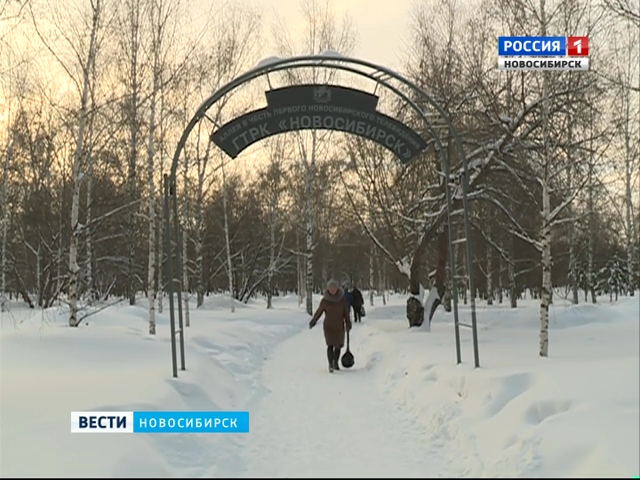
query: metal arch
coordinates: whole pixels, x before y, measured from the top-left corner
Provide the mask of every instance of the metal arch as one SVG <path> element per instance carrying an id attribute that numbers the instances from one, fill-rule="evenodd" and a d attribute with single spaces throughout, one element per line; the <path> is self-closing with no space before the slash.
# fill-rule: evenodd
<path id="1" fill-rule="evenodd" d="M 384 85 L 388 85 L 386 80 L 375 76 L 376 73 L 382 73 L 389 77 L 398 81 L 423 97 L 438 113 L 441 118 L 445 121 L 450 133 L 456 144 L 456 148 L 466 168 L 466 156 L 462 142 L 446 112 L 438 105 L 433 98 L 412 81 L 392 70 L 365 60 L 351 57 L 337 57 L 333 55 L 305 55 L 276 60 L 267 64 L 253 68 L 221 87 L 202 103 L 186 127 L 179 141 L 174 154 L 170 174 L 170 179 L 172 183 L 176 180 L 177 170 L 180 155 L 188 138 L 196 124 L 200 121 L 208 109 L 224 96 L 246 83 L 269 73 L 296 68 L 321 67 L 338 70 L 349 71 Z M 356 65 L 374 70 L 373 74 L 340 65 L 340 63 Z M 427 122 L 424 113 L 412 102 L 417 113 Z M 296 65 L 302 62 L 308 62 L 301 65 Z"/>
<path id="2" fill-rule="evenodd" d="M 439 136 L 435 130 L 430 120 L 414 101 L 398 88 L 392 85 L 385 80 L 375 78 L 378 85 L 382 85 L 394 93 L 415 111 L 426 124 L 428 131 L 432 133 L 435 142 L 439 149 L 439 152 L 442 158 L 443 146 Z M 273 73 L 278 71 L 302 68 L 315 67 L 317 66 L 315 62 L 298 63 L 293 66 L 279 66 L 270 71 L 269 73 Z M 337 69 L 345 71 L 370 78 L 366 73 L 352 67 L 341 65 Z M 206 112 L 213 104 L 204 111 Z M 202 119 L 201 117 L 198 121 Z"/>
<path id="3" fill-rule="evenodd" d="M 452 213 L 452 200 L 449 185 L 451 174 L 449 159 L 443 148 L 440 138 L 426 114 L 415 102 L 396 87 L 388 83 L 387 78 L 396 80 L 416 93 L 437 111 L 440 118 L 444 121 L 455 144 L 463 165 L 462 192 L 468 279 L 471 292 L 471 313 L 475 367 L 479 367 L 477 328 L 475 300 L 474 294 L 475 290 L 472 271 L 472 248 L 467 193 L 469 188 L 469 174 L 467 158 L 461 139 L 447 114 L 433 98 L 416 84 L 393 70 L 362 59 L 324 54 L 326 55 L 307 55 L 275 60 L 267 64 L 253 68 L 218 89 L 200 105 L 182 133 L 173 156 L 170 175 L 165 175 L 165 206 L 167 262 L 168 267 L 170 304 L 173 304 L 173 276 L 172 271 L 170 214 L 168 204 L 168 195 L 173 197 L 172 206 L 174 221 L 174 234 L 176 238 L 177 277 L 180 286 L 182 282 L 182 273 L 181 244 L 178 218 L 176 181 L 178 164 L 186 142 L 194 128 L 210 108 L 223 97 L 247 82 L 277 71 L 316 67 L 345 71 L 367 78 L 391 90 L 417 113 L 424 121 L 438 147 L 445 176 L 445 191 L 448 220 L 449 261 L 452 277 L 456 275 L 453 245 Z M 184 350 L 184 329 L 182 315 L 181 294 L 182 288 L 178 288 L 177 295 L 179 323 L 179 330 L 176 331 L 173 305 L 170 305 L 172 348 L 172 354 L 174 361 L 173 376 L 177 378 L 177 367 L 175 347 L 175 334 L 180 333 L 181 355 L 181 369 L 185 371 Z M 457 364 L 461 363 L 458 309 L 458 299 L 456 279 L 452 278 L 452 293 L 453 299 L 457 357 Z M 353 66 L 369 68 L 372 72 L 359 70 Z"/>

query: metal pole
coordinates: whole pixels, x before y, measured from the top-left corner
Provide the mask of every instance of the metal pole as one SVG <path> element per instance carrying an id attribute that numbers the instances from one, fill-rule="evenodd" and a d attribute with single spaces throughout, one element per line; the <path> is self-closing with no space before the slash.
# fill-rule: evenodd
<path id="1" fill-rule="evenodd" d="M 180 230 L 177 203 L 177 190 L 175 180 L 172 185 L 171 184 L 174 224 L 174 230 L 176 241 L 177 276 L 177 283 L 178 287 L 177 294 L 179 328 L 181 370 L 186 370 L 185 363 L 184 330 L 182 307 L 182 266 L 181 251 Z"/>
<path id="2" fill-rule="evenodd" d="M 169 177 L 166 173 L 164 176 L 164 206 L 165 228 L 165 245 L 168 281 L 167 286 L 169 297 L 171 340 L 172 368 L 174 378 L 178 378 L 177 367 L 176 334 L 174 309 L 173 284 L 173 270 L 172 266 L 173 260 L 171 245 L 170 218 L 169 191 L 170 187 L 169 181 Z"/>

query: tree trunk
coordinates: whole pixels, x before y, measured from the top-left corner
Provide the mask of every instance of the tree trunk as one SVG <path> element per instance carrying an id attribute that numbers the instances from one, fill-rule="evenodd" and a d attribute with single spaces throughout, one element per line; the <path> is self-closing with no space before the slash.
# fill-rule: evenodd
<path id="1" fill-rule="evenodd" d="M 315 176 L 316 153 L 317 145 L 317 133 L 314 129 L 312 132 L 312 141 L 310 158 L 305 159 L 306 166 L 305 185 L 306 189 L 305 200 L 306 260 L 306 273 L 305 277 L 306 297 L 306 310 L 308 315 L 313 315 L 313 302 L 314 270 L 313 266 L 314 260 L 314 252 L 315 248 L 314 241 L 314 215 L 315 211 L 313 193 L 314 193 L 313 184 Z"/>
<path id="2" fill-rule="evenodd" d="M 486 283 L 487 305 L 493 305 L 493 257 L 493 246 L 487 242 L 486 249 Z M 486 233 L 488 238 L 491 239 L 491 226 L 490 221 L 487 225 L 487 231 Z"/>
<path id="3" fill-rule="evenodd" d="M 377 250 L 375 244 L 370 241 L 369 271 L 369 303 L 372 308 L 374 305 L 374 292 L 376 283 L 375 282 L 375 272 L 376 256 Z M 371 203 L 369 206 L 369 218 L 370 228 L 373 233 L 374 230 L 373 213 L 373 209 Z"/>
<path id="4" fill-rule="evenodd" d="M 129 117 L 129 151 L 127 179 L 127 191 L 131 206 L 128 213 L 127 226 L 130 233 L 127 237 L 127 288 L 130 305 L 135 305 L 136 301 L 135 242 L 135 216 L 137 207 L 134 203 L 136 196 L 136 175 L 138 157 L 139 133 L 138 108 L 140 89 L 140 82 L 138 68 L 138 57 L 140 49 L 140 0 L 134 0 L 131 8 L 129 22 L 130 45 L 129 72 L 129 99 L 128 111 Z"/>
<path id="5" fill-rule="evenodd" d="M 595 280 L 594 263 L 594 257 L 593 253 L 594 247 L 595 223 L 594 218 L 595 214 L 594 210 L 593 183 L 594 165 L 593 142 L 591 139 L 590 144 L 590 157 L 588 169 L 588 187 L 589 189 L 587 201 L 588 226 L 587 263 L 587 288 L 590 292 L 592 304 L 596 304 Z M 593 116 L 591 113 L 590 123 L 592 126 Z M 591 132 L 590 137 L 593 138 L 593 132 L 591 127 Z"/>
<path id="6" fill-rule="evenodd" d="M 549 218 L 551 212 L 550 207 L 550 193 L 546 178 L 542 185 L 543 215 L 543 224 L 541 237 L 542 249 L 542 287 L 540 303 L 540 356 L 544 357 L 548 357 L 549 331 L 549 309 L 552 285 L 551 284 L 551 228 Z"/>
<path id="7" fill-rule="evenodd" d="M 162 213 L 162 208 L 159 201 L 156 206 L 158 214 L 157 228 L 158 236 L 158 243 L 157 241 L 158 248 L 156 258 L 157 262 L 156 267 L 157 281 L 156 279 L 158 313 L 163 314 L 163 299 L 164 295 L 163 274 L 164 247 L 162 240 L 164 228 L 164 219 Z"/>
<path id="8" fill-rule="evenodd" d="M 551 248 L 551 218 L 550 179 L 551 157 L 549 132 L 548 103 L 546 97 L 549 91 L 549 77 L 548 72 L 542 72 L 543 76 L 542 98 L 544 99 L 542 105 L 543 164 L 542 181 L 542 210 L 541 251 L 542 277 L 540 309 L 539 356 L 548 358 L 549 340 L 549 307 L 551 299 L 551 291 L 552 287 L 551 270 L 552 255 Z M 546 29 L 545 0 L 540 0 L 540 10 L 542 30 L 541 35 L 546 35 Z"/>
<path id="9" fill-rule="evenodd" d="M 625 108 L 626 112 L 625 131 L 625 201 L 626 233 L 626 251 L 627 273 L 627 289 L 630 296 L 635 296 L 634 261 L 634 244 L 637 244 L 637 237 L 638 233 L 635 224 L 633 216 L 633 196 L 632 192 L 633 156 L 631 141 L 630 123 L 632 114 L 630 110 L 631 106 L 630 92 L 627 87 L 625 94 Z"/>
<path id="10" fill-rule="evenodd" d="M 7 293 L 7 249 L 8 237 L 9 215 L 8 198 L 9 166 L 13 155 L 14 141 L 12 136 L 10 136 L 3 164 L 3 178 L 1 196 L 2 200 L 0 203 L 2 206 L 2 236 L 1 253 L 0 257 L 1 265 L 0 306 L 0 311 L 6 311 Z"/>
<path id="11" fill-rule="evenodd" d="M 190 327 L 190 311 L 189 307 L 190 297 L 189 274 L 188 261 L 188 250 L 189 236 L 188 232 L 185 228 L 183 231 L 182 246 L 182 257 L 183 267 L 182 271 L 183 275 L 183 294 L 185 327 Z"/>
<path id="12" fill-rule="evenodd" d="M 228 279 L 229 291 L 230 309 L 232 313 L 235 312 L 235 304 L 233 292 L 233 271 L 231 250 L 229 234 L 229 229 L 227 207 L 227 201 L 226 178 L 224 163 L 224 161 L 221 166 L 223 189 L 223 208 L 224 226 L 225 242 L 227 261 Z"/>
<path id="13" fill-rule="evenodd" d="M 509 292 L 510 302 L 510 308 L 517 308 L 517 304 L 518 290 L 515 271 L 515 260 L 516 262 L 515 253 L 515 241 L 514 236 L 510 234 L 509 260 L 507 265 L 508 269 Z"/>
<path id="14" fill-rule="evenodd" d="M 88 305 L 92 305 L 94 300 L 94 293 L 93 262 L 93 236 L 92 229 L 90 228 L 85 232 L 86 242 L 86 276 L 87 298 Z M 92 217 L 93 170 L 90 164 L 87 169 L 86 194 L 86 217 L 85 221 L 87 225 L 91 225 Z M 89 157 L 88 162 L 92 161 L 91 157 Z"/>
<path id="15" fill-rule="evenodd" d="M 504 275 L 504 259 L 502 253 L 499 256 L 499 265 L 498 286 L 497 284 L 498 292 L 498 303 L 501 304 L 503 303 L 504 287 L 503 283 Z"/>
<path id="16" fill-rule="evenodd" d="M 298 306 L 300 307 L 302 304 L 304 295 L 303 294 L 303 264 L 302 257 L 300 254 L 301 249 L 300 240 L 299 230 L 300 229 L 296 228 L 296 280 L 297 288 Z"/>
<path id="17" fill-rule="evenodd" d="M 272 309 L 274 305 L 272 305 L 274 285 L 274 273 L 276 258 L 276 207 L 277 209 L 276 199 L 271 199 L 273 200 L 270 206 L 270 234 L 269 257 L 269 265 L 267 275 L 267 309 Z"/>
<path id="18" fill-rule="evenodd" d="M 211 151 L 209 142 L 207 146 L 204 160 L 202 161 L 198 158 L 198 184 L 196 195 L 195 215 L 196 221 L 196 226 L 194 238 L 194 242 L 196 266 L 196 275 L 197 283 L 196 287 L 197 303 L 197 308 L 202 307 L 204 300 L 205 282 L 204 259 L 204 242 L 205 232 L 204 209 L 204 187 L 206 168 Z"/>
<path id="19" fill-rule="evenodd" d="M 571 219 L 569 227 L 569 264 L 570 284 L 572 297 L 572 304 L 577 305 L 579 301 L 577 265 L 575 247 L 576 236 L 575 231 L 575 222 Z"/>
<path id="20" fill-rule="evenodd" d="M 149 222 L 148 229 L 148 260 L 147 283 L 147 293 L 149 320 L 149 335 L 156 335 L 155 301 L 156 301 L 155 277 L 156 257 L 156 217 L 155 204 L 156 200 L 155 185 L 155 144 L 156 122 L 156 103 L 159 80 L 159 73 L 160 39 L 156 36 L 153 43 L 153 60 L 152 89 L 150 99 L 150 106 L 148 134 L 147 161 L 148 191 L 148 218 Z M 153 3 L 150 8 L 155 9 L 155 5 Z"/>
<path id="21" fill-rule="evenodd" d="M 199 170 L 198 177 L 198 181 L 197 204 L 195 205 L 196 213 L 196 229 L 194 241 L 196 265 L 196 282 L 197 308 L 202 307 L 204 302 L 205 279 L 204 264 L 204 254 L 203 250 L 205 230 L 204 215 L 204 201 L 203 197 L 204 181 L 204 172 Z"/>
<path id="22" fill-rule="evenodd" d="M 78 311 L 78 283 L 79 275 L 78 252 L 79 240 L 82 230 L 79 220 L 80 194 L 82 179 L 82 163 L 85 132 L 88 116 L 88 104 L 90 89 L 90 75 L 96 60 L 96 41 L 101 12 L 101 0 L 95 0 L 92 16 L 92 22 L 88 53 L 83 70 L 83 82 L 76 140 L 72 169 L 73 189 L 71 211 L 71 235 L 69 253 L 69 291 L 68 295 L 70 311 L 69 320 L 69 326 L 74 327 L 79 326 Z"/>

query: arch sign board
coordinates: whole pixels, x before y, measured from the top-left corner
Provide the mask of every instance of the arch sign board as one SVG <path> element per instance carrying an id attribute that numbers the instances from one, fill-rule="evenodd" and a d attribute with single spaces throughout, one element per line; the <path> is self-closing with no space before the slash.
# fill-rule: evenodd
<path id="1" fill-rule="evenodd" d="M 315 129 L 345 132 L 369 139 L 389 150 L 403 163 L 407 163 L 427 147 L 426 141 L 416 131 L 397 120 L 376 110 L 379 97 L 366 92 L 342 86 L 315 84 L 305 84 L 273 89 L 265 92 L 267 103 L 267 107 L 244 114 L 219 127 L 210 137 L 213 142 L 232 158 L 236 158 L 240 153 L 251 145 L 273 135 L 286 132 Z"/>

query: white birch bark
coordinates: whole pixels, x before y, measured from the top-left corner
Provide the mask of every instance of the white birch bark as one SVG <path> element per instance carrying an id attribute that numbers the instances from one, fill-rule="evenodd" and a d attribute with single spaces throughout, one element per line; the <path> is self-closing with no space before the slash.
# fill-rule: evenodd
<path id="1" fill-rule="evenodd" d="M 163 196 L 164 192 L 161 188 L 157 198 L 156 211 L 158 215 L 158 242 L 159 250 L 156 255 L 157 265 L 156 269 L 157 277 L 157 293 L 156 291 L 158 309 L 158 313 L 163 314 L 164 289 L 163 280 L 164 240 L 164 218 L 163 205 L 164 207 Z M 164 147 L 166 138 L 165 103 L 165 95 L 161 90 L 159 105 L 160 120 L 159 125 L 160 146 L 158 163 L 160 167 L 159 185 L 163 185 L 163 178 L 162 173 L 164 170 Z"/>
<path id="2" fill-rule="evenodd" d="M 541 185 L 542 189 L 542 225 L 540 242 L 542 250 L 541 254 L 542 272 L 542 288 L 540 302 L 539 356 L 548 357 L 549 341 L 549 307 L 551 299 L 551 227 L 550 180 L 549 175 L 551 160 L 548 105 L 547 96 L 549 92 L 549 76 L 546 70 L 543 74 L 542 98 L 544 99 L 541 107 L 542 111 L 542 130 L 543 140 Z M 540 0 L 540 11 L 541 35 L 546 36 L 546 17 L 545 0 Z"/>
<path id="3" fill-rule="evenodd" d="M 548 357 L 549 337 L 549 309 L 552 283 L 551 282 L 551 228 L 549 220 L 550 211 L 550 188 L 548 184 L 548 179 L 544 178 L 542 187 L 543 223 L 541 234 L 542 254 L 542 288 L 540 302 L 540 348 L 539 355 L 543 357 Z"/>
<path id="4" fill-rule="evenodd" d="M 129 202 L 133 203 L 136 196 L 136 173 L 138 160 L 140 124 L 139 117 L 140 88 L 139 59 L 141 48 L 140 30 L 141 14 L 141 0 L 131 0 L 128 22 L 129 34 L 129 40 L 128 105 L 129 148 L 128 157 L 127 188 Z M 135 305 L 136 301 L 135 242 L 135 234 L 127 235 L 127 287 L 130 305 Z M 128 230 L 133 233 L 135 226 L 135 217 L 137 206 L 133 205 L 130 209 L 128 215 Z"/>
<path id="5" fill-rule="evenodd" d="M 269 263 L 267 275 L 267 309 L 272 309 L 273 307 L 272 303 L 273 299 L 274 279 L 276 260 L 276 239 L 277 203 L 278 197 L 274 194 L 272 194 L 269 208 L 270 232 L 269 257 Z"/>
<path id="6" fill-rule="evenodd" d="M 222 181 L 223 197 L 222 195 L 223 205 L 224 228 L 227 262 L 228 279 L 229 291 L 230 309 L 232 313 L 235 312 L 235 304 L 233 292 L 233 269 L 232 258 L 229 234 L 229 228 L 227 208 L 227 194 L 226 175 L 224 165 L 224 159 L 221 165 Z"/>
<path id="7" fill-rule="evenodd" d="M 594 207 L 595 209 L 594 194 L 594 165 L 593 140 L 593 130 L 591 127 L 590 136 L 590 149 L 588 169 L 588 185 L 587 208 L 588 222 L 587 237 L 587 288 L 591 296 L 592 303 L 596 305 L 595 283 L 596 279 L 594 269 L 594 244 L 595 216 Z M 590 124 L 592 125 L 593 121 L 593 117 L 591 113 Z"/>
<path id="8" fill-rule="evenodd" d="M 369 266 L 369 303 L 372 308 L 374 305 L 374 301 L 375 279 L 375 271 L 376 255 L 377 251 L 373 242 L 372 241 L 370 245 Z M 373 209 L 371 203 L 369 205 L 369 218 L 370 228 L 372 232 L 374 230 L 373 219 Z"/>
<path id="9" fill-rule="evenodd" d="M 162 44 L 162 33 L 163 27 L 161 19 L 162 1 L 158 3 L 152 2 L 150 6 L 151 10 L 150 14 L 152 30 L 152 83 L 150 95 L 147 158 L 148 204 L 148 247 L 147 292 L 149 323 L 148 334 L 156 335 L 156 321 L 155 310 L 156 292 L 155 285 L 156 277 L 155 273 L 156 263 L 156 211 L 155 206 L 156 202 L 155 179 L 155 160 L 156 148 L 155 138 L 157 123 L 156 119 L 157 97 L 160 81 L 160 59 Z"/>
<path id="10" fill-rule="evenodd" d="M 92 215 L 93 191 L 94 159 L 93 161 L 94 131 L 95 113 L 97 106 L 95 99 L 95 91 L 92 87 L 90 90 L 90 106 L 89 110 L 87 144 L 86 190 L 86 202 L 85 225 L 91 226 L 93 218 Z M 94 258 L 93 234 L 93 230 L 90 226 L 84 233 L 86 240 L 85 279 L 87 291 L 86 296 L 88 305 L 93 305 L 94 299 L 93 256 Z M 96 81 L 95 63 L 91 70 L 90 82 L 95 85 Z"/>
<path id="11" fill-rule="evenodd" d="M 298 306 L 299 308 L 302 304 L 304 296 L 303 275 L 303 261 L 302 257 L 299 252 L 301 251 L 300 238 L 299 230 L 296 226 L 296 276 L 297 288 Z"/>
<path id="12" fill-rule="evenodd" d="M 493 305 L 494 296 L 493 287 L 493 246 L 487 243 L 486 262 L 487 262 L 486 269 L 486 279 L 487 287 L 486 285 L 487 295 L 487 305 Z M 486 234 L 488 238 L 491 238 L 491 223 L 488 221 Z"/>
<path id="13" fill-rule="evenodd" d="M 638 245 L 637 237 L 638 233 L 635 225 L 633 211 L 632 181 L 632 177 L 637 164 L 637 160 L 634 155 L 632 144 L 632 139 L 631 124 L 632 120 L 631 103 L 631 96 L 629 88 L 625 88 L 624 94 L 625 108 L 624 134 L 625 146 L 625 191 L 624 202 L 625 206 L 626 240 L 627 284 L 628 292 L 630 296 L 635 296 L 634 273 L 634 245 Z M 636 136 L 636 156 L 638 153 L 638 139 Z"/>
<path id="14" fill-rule="evenodd" d="M 204 260 L 204 255 L 203 251 L 205 231 L 204 210 L 204 187 L 206 168 L 210 153 L 210 144 L 208 144 L 206 151 L 204 160 L 201 160 L 199 154 L 197 159 L 198 165 L 198 185 L 196 193 L 195 218 L 196 223 L 193 241 L 195 253 L 196 266 L 196 275 L 197 283 L 196 288 L 197 304 L 197 308 L 203 307 L 204 299 L 205 283 Z"/>
<path id="15" fill-rule="evenodd" d="M 499 257 L 499 266 L 498 283 L 497 287 L 498 295 L 498 303 L 501 304 L 503 303 L 504 289 L 503 281 L 505 268 L 504 267 L 504 258 L 502 254 Z"/>
<path id="16" fill-rule="evenodd" d="M 164 290 L 163 281 L 163 270 L 164 244 L 163 240 L 164 234 L 164 218 L 162 214 L 162 208 L 160 202 L 162 195 L 158 195 L 158 203 L 156 206 L 158 214 L 158 233 L 159 241 L 158 243 L 159 249 L 156 256 L 157 265 L 156 263 L 156 279 L 157 290 L 156 294 L 157 298 L 157 309 L 158 313 L 163 314 L 163 308 Z"/>
<path id="17" fill-rule="evenodd" d="M 569 280 L 571 292 L 571 303 L 575 305 L 579 304 L 578 283 L 577 271 L 576 250 L 575 245 L 576 241 L 575 222 L 572 217 L 573 212 L 571 208 L 569 214 L 571 217 L 568 227 L 569 258 Z M 570 192 L 573 187 L 573 167 L 571 158 L 568 158 L 568 164 L 567 169 L 568 176 L 567 185 Z M 572 129 L 570 124 L 568 129 L 569 137 L 569 145 L 572 145 Z"/>
<path id="18" fill-rule="evenodd" d="M 314 227 L 315 209 L 313 193 L 313 184 L 315 177 L 315 172 L 317 145 L 318 140 L 316 130 L 312 130 L 311 135 L 311 150 L 309 158 L 305 158 L 305 207 L 306 263 L 305 280 L 306 300 L 306 310 L 309 315 L 313 315 L 313 302 L 314 270 L 313 266 L 314 260 Z"/>
<path id="19" fill-rule="evenodd" d="M 85 232 L 86 244 L 86 254 L 85 265 L 86 273 L 85 272 L 87 292 L 86 293 L 87 305 L 93 305 L 94 297 L 94 292 L 93 285 L 94 281 L 93 276 L 93 257 L 94 253 L 93 242 L 93 236 L 90 228 Z M 92 159 L 90 154 L 88 160 L 89 164 L 87 168 L 86 189 L 86 215 L 85 222 L 87 225 L 91 225 L 92 217 L 93 185 L 93 169 L 91 166 Z"/>
<path id="20" fill-rule="evenodd" d="M 78 253 L 79 239 L 82 228 L 79 221 L 80 192 L 82 181 L 82 164 L 85 132 L 88 116 L 88 104 L 90 89 L 90 75 L 96 60 L 97 53 L 96 42 L 101 13 L 102 4 L 101 0 L 95 0 L 93 7 L 89 47 L 85 63 L 83 67 L 83 79 L 78 122 L 78 131 L 76 136 L 75 149 L 73 157 L 72 174 L 73 187 L 71 211 L 71 225 L 72 229 L 69 252 L 69 304 L 70 308 L 69 321 L 69 326 L 74 327 L 79 326 L 78 311 L 78 282 L 79 274 Z"/>
<path id="21" fill-rule="evenodd" d="M 14 141 L 10 133 L 10 135 L 3 164 L 3 178 L 1 195 L 2 215 L 2 233 L 1 256 L 1 272 L 0 301 L 0 311 L 6 311 L 7 295 L 7 250 L 8 234 L 9 218 L 8 195 L 8 180 L 9 166 L 13 155 Z"/>

